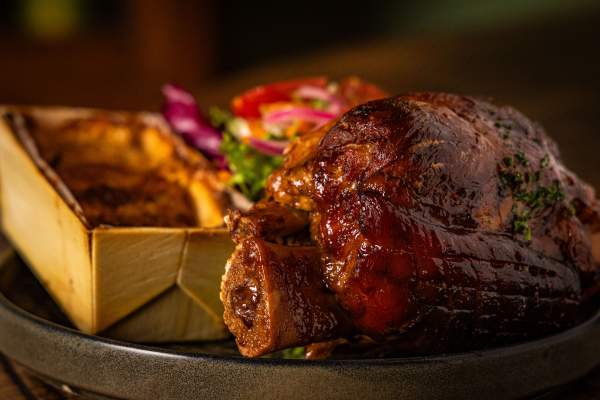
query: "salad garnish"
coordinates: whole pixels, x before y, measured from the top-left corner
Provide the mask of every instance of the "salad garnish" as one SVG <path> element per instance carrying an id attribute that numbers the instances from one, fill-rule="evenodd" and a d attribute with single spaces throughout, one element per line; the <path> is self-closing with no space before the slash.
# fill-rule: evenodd
<path id="1" fill-rule="evenodd" d="M 182 88 L 172 84 L 163 85 L 162 91 L 164 98 L 163 115 L 173 130 L 189 144 L 199 150 L 219 168 L 224 179 L 253 202 L 261 197 L 268 176 L 281 165 L 286 148 L 294 139 L 331 121 L 352 107 L 361 103 L 386 96 L 381 89 L 356 77 L 347 78 L 337 83 L 322 77 L 312 77 L 257 86 L 233 98 L 229 110 L 213 106 L 207 115 L 202 113 L 193 95 Z"/>

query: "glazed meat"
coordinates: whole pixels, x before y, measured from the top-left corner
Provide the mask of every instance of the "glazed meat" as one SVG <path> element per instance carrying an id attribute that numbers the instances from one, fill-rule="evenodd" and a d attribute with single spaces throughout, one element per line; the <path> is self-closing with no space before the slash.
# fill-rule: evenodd
<path id="1" fill-rule="evenodd" d="M 388 349 L 422 354 L 483 348 L 543 336 L 570 327 L 578 321 L 582 304 L 598 289 L 599 268 L 591 249 L 592 234 L 600 229 L 600 209 L 593 190 L 563 166 L 556 146 L 541 128 L 510 107 L 499 107 L 482 100 L 449 94 L 419 93 L 368 102 L 349 111 L 334 123 L 297 140 L 287 154 L 284 166 L 269 179 L 266 197 L 247 215 L 235 212 L 227 220 L 237 246 L 223 279 L 221 297 L 225 307 L 225 322 L 235 336 L 242 355 L 257 356 L 283 348 L 361 335 Z"/>

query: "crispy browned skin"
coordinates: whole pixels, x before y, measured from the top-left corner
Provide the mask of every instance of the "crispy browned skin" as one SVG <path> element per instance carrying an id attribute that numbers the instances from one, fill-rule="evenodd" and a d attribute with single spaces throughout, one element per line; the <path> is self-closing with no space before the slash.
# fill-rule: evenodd
<path id="1" fill-rule="evenodd" d="M 591 253 L 591 233 L 599 228 L 599 208 L 593 190 L 563 166 L 556 147 L 541 128 L 510 107 L 498 107 L 482 100 L 447 94 L 418 93 L 364 104 L 345 114 L 336 124 L 297 141 L 288 155 L 284 167 L 271 177 L 267 192 L 272 203 L 309 212 L 311 237 L 319 250 L 321 279 L 354 325 L 354 332 L 392 344 L 397 349 L 419 352 L 456 351 L 502 344 L 553 333 L 576 323 L 582 295 L 597 288 L 598 266 Z M 339 338 L 339 332 L 332 328 L 328 335 L 303 339 L 289 345 Z M 254 268 L 253 260 L 241 260 L 234 254 L 231 265 L 243 265 L 247 272 Z M 280 335 L 276 321 L 262 321 Z M 236 306 L 224 298 L 226 311 Z M 239 241 L 260 237 L 252 232 Z M 225 312 L 227 325 L 235 323 Z M 265 352 L 259 350 L 245 354 L 258 355 Z"/>

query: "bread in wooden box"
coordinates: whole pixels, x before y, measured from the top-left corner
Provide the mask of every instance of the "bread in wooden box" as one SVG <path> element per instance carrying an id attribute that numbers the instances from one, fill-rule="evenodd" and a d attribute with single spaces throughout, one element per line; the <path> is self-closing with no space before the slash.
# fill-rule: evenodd
<path id="1" fill-rule="evenodd" d="M 227 336 L 218 295 L 220 278 L 225 262 L 233 247 L 228 234 L 222 227 L 224 210 L 229 206 L 229 196 L 209 162 L 175 136 L 158 115 L 80 109 L 4 107 L 0 111 L 0 170 L 1 218 L 3 230 L 53 297 L 78 328 L 85 332 L 144 342 L 215 339 Z"/>

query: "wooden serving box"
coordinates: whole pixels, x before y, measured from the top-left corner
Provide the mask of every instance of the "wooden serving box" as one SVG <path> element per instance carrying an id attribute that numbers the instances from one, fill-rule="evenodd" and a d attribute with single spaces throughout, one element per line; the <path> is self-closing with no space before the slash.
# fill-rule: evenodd
<path id="1" fill-rule="evenodd" d="M 0 111 L 0 200 L 2 228 L 20 254 L 75 326 L 84 332 L 140 342 L 155 342 L 221 339 L 228 335 L 222 320 L 222 306 L 219 300 L 219 286 L 225 263 L 233 248 L 229 235 L 222 226 L 223 210 L 227 207 L 228 197 L 205 160 L 173 135 L 160 116 L 142 113 L 124 113 L 82 109 L 3 107 Z M 129 186 L 123 193 L 104 187 L 113 184 L 111 172 Z M 144 224 L 137 226 L 104 223 L 103 218 L 134 221 L 141 218 Z M 173 201 L 166 195 L 155 204 L 144 200 L 144 196 L 161 196 L 165 190 L 179 194 Z M 172 213 L 174 217 L 164 226 L 153 226 L 153 218 L 159 221 Z M 179 227 L 186 217 L 197 222 Z M 152 182 L 154 171 L 161 171 L 157 183 Z M 189 204 L 177 215 L 179 203 Z M 104 197 L 98 207 L 98 196 Z"/>

